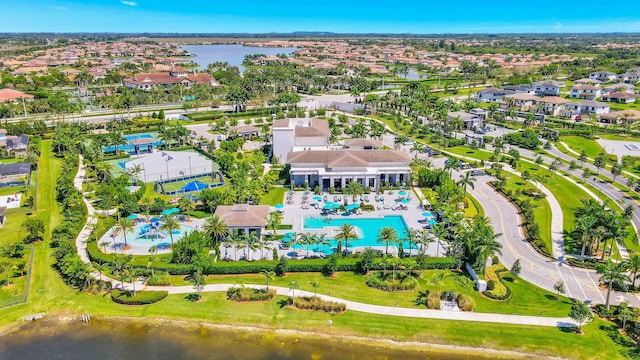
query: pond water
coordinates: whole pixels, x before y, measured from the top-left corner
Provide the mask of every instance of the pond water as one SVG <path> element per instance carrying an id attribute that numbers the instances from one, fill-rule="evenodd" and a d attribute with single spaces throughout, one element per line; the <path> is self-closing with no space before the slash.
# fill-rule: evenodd
<path id="1" fill-rule="evenodd" d="M 341 335 L 329 341 L 326 337 L 303 337 L 293 334 L 274 334 L 270 332 L 240 330 L 200 326 L 196 323 L 188 324 L 158 321 L 151 323 L 138 322 L 134 320 L 108 320 L 92 319 L 90 323 L 63 323 L 46 319 L 31 323 L 26 323 L 14 332 L 0 337 L 0 359 L 6 360 L 101 359 L 247 359 L 386 359 L 401 358 L 405 360 L 418 359 L 498 359 L 495 354 L 478 355 L 453 352 L 449 349 L 422 348 L 418 349 L 379 347 L 366 344 L 343 341 Z"/>
<path id="2" fill-rule="evenodd" d="M 290 55 L 298 49 L 294 47 L 284 48 L 252 47 L 236 44 L 232 45 L 185 45 L 180 48 L 186 50 L 195 55 L 191 60 L 199 65 L 199 69 L 206 69 L 207 65 L 216 62 L 227 62 L 231 65 L 238 66 L 242 73 L 245 69 L 241 65 L 244 59 L 245 55 L 263 54 L 268 56 L 270 55 L 285 54 Z"/>

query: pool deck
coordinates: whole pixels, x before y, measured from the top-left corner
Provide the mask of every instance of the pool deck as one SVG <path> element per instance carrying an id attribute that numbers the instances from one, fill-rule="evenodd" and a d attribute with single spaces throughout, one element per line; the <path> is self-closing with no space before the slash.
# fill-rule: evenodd
<path id="1" fill-rule="evenodd" d="M 390 208 L 384 208 L 383 203 L 390 206 L 396 204 L 395 200 L 399 197 L 399 190 L 395 190 L 391 193 L 388 191 L 378 197 L 384 198 L 384 202 L 380 201 L 375 201 L 375 194 L 368 194 L 369 202 L 363 201 L 368 204 L 374 205 L 375 210 L 371 212 L 367 211 L 360 211 L 360 214 L 352 213 L 346 217 L 338 213 L 330 216 L 334 219 L 365 218 L 381 218 L 385 216 L 403 216 L 406 225 L 411 229 L 422 229 L 424 225 L 418 221 L 426 218 L 421 214 L 425 211 L 421 206 L 420 201 L 416 196 L 412 189 L 405 189 L 410 202 L 406 205 L 408 209 L 404 210 L 393 210 Z M 282 203 L 284 207 L 281 211 L 283 214 L 283 224 L 293 224 L 293 230 L 278 230 L 277 234 L 284 234 L 288 232 L 313 232 L 308 229 L 303 228 L 304 217 L 317 217 L 321 214 L 324 201 L 314 201 L 313 197 L 317 195 L 309 191 L 307 202 L 303 205 L 303 191 L 294 191 L 292 199 L 289 204 L 284 198 Z M 428 245 L 427 254 L 432 256 L 436 256 L 437 247 L 435 242 Z M 439 251 L 439 256 L 445 256 L 446 247 L 442 242 Z M 321 197 L 327 196 L 328 201 L 333 201 L 334 194 L 322 193 Z M 357 252 L 363 250 L 365 247 L 350 246 L 350 248 Z M 388 251 L 397 255 L 398 248 L 390 246 Z M 368 246 L 374 249 L 384 251 L 385 246 Z M 306 205 L 315 203 L 319 204 L 318 208 Z M 348 202 L 352 204 L 352 197 L 348 195 Z M 292 250 L 287 250 L 282 253 L 286 255 Z M 335 196 L 346 196 L 339 194 L 335 194 Z M 413 254 L 417 253 L 414 249 Z M 275 207 L 271 210 L 275 211 Z"/>
<path id="2" fill-rule="evenodd" d="M 148 245 L 139 245 L 129 244 L 129 249 L 123 251 L 120 247 L 124 245 L 124 241 L 119 231 L 116 229 L 114 237 L 114 228 L 111 228 L 104 234 L 98 242 L 98 244 L 105 242 L 109 243 L 106 248 L 100 247 L 101 252 L 106 250 L 106 253 L 128 254 L 135 255 L 150 255 L 148 251 L 153 242 Z M 180 224 L 194 228 L 196 230 L 202 230 L 205 222 L 204 219 L 191 218 L 190 220 L 184 222 L 180 222 Z M 158 249 L 157 254 L 163 254 L 172 253 L 170 248 L 165 249 Z M 169 235 L 165 239 L 155 242 L 158 243 L 170 243 L 171 241 Z M 149 223 L 144 220 L 140 220 L 142 224 Z M 138 225 L 136 225 L 136 231 L 138 231 Z M 150 218 L 156 217 L 154 214 Z M 139 216 L 143 217 L 145 216 L 141 215 Z"/>

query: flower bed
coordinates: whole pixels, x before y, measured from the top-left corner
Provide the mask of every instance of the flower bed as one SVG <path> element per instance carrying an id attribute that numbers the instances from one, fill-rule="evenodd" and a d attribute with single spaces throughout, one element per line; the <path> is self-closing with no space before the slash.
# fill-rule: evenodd
<path id="1" fill-rule="evenodd" d="M 265 289 L 258 289 L 239 287 L 232 287 L 227 290 L 227 299 L 239 302 L 264 301 L 270 301 L 274 299 L 276 295 L 276 291 L 272 289 L 267 290 Z"/>
<path id="2" fill-rule="evenodd" d="M 385 291 L 399 291 L 414 290 L 418 283 L 416 279 L 408 274 L 396 271 L 394 280 L 392 271 L 386 272 L 374 272 L 367 278 L 366 283 L 368 286 Z"/>
<path id="3" fill-rule="evenodd" d="M 316 296 L 305 296 L 301 297 L 294 297 L 290 302 L 291 305 L 299 309 L 308 310 L 322 311 L 330 313 L 342 313 L 346 311 L 346 305 L 342 303 L 335 302 L 322 300 L 322 299 Z"/>
<path id="4" fill-rule="evenodd" d="M 489 285 L 487 290 L 482 293 L 491 299 L 498 300 L 507 300 L 511 295 L 511 291 L 502 280 L 499 274 L 508 270 L 501 264 L 498 264 L 487 267 L 485 275 L 488 281 L 486 282 L 493 284 L 493 290 Z"/>

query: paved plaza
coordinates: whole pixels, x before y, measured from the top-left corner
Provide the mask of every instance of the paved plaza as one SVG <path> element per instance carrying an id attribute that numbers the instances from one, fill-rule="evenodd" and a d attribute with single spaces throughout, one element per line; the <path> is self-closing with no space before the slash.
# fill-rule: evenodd
<path id="1" fill-rule="evenodd" d="M 620 140 L 611 140 L 597 139 L 596 141 L 604 148 L 605 152 L 611 154 L 615 154 L 618 158 L 618 160 L 621 160 L 622 156 L 640 156 L 640 142 L 635 142 Z"/>

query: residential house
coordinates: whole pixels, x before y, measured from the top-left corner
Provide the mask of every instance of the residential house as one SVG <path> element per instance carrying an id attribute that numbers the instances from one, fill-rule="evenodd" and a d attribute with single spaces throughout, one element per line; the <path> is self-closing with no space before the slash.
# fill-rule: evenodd
<path id="1" fill-rule="evenodd" d="M 254 126 L 250 125 L 242 125 L 244 126 L 239 126 L 232 128 L 230 134 L 235 134 L 235 137 L 242 137 L 246 140 L 250 140 L 251 138 L 255 136 L 259 136 L 260 132 L 260 129 Z"/>
<path id="2" fill-rule="evenodd" d="M 23 183 L 22 178 L 29 176 L 31 173 L 31 169 L 29 163 L 19 162 L 18 163 L 4 164 L 0 164 L 0 186 L 14 185 L 19 183 Z"/>
<path id="3" fill-rule="evenodd" d="M 259 205 L 237 204 L 235 205 L 218 205 L 214 213 L 214 216 L 218 216 L 227 226 L 229 231 L 237 230 L 241 234 L 247 234 L 255 233 L 258 238 L 260 238 L 263 231 L 267 224 L 269 212 L 269 205 Z"/>
<path id="4" fill-rule="evenodd" d="M 509 86 L 504 86 L 503 89 L 506 90 L 512 91 L 516 94 L 534 94 L 534 89 L 532 86 L 522 85 L 513 85 Z"/>
<path id="5" fill-rule="evenodd" d="M 555 116 L 560 115 L 565 108 L 564 104 L 570 103 L 570 101 L 556 96 L 550 96 L 546 97 L 540 98 L 536 100 L 536 104 L 540 104 L 541 109 L 544 113 L 548 115 Z"/>
<path id="6" fill-rule="evenodd" d="M 560 86 L 549 82 L 544 82 L 540 83 L 537 83 L 533 85 L 535 95 L 536 94 L 542 96 L 559 96 L 560 92 Z"/>
<path id="7" fill-rule="evenodd" d="M 578 102 L 569 102 L 565 104 L 566 108 L 570 110 L 573 116 L 585 114 L 593 114 L 600 115 L 608 113 L 610 108 L 609 104 L 604 103 L 591 100 L 585 100 Z"/>
<path id="8" fill-rule="evenodd" d="M 633 84 L 639 81 L 640 81 L 640 72 L 639 72 L 635 70 L 631 70 L 633 71 L 628 71 L 623 74 L 618 75 L 618 80 L 622 81 L 625 83 Z"/>
<path id="9" fill-rule="evenodd" d="M 0 129 L 0 148 L 4 149 L 7 151 L 12 151 L 17 153 L 26 152 L 29 142 L 29 137 L 25 135 L 13 136 L 15 135 L 7 135 L 6 129 Z"/>
<path id="10" fill-rule="evenodd" d="M 634 85 L 626 83 L 618 83 L 614 84 L 608 85 L 602 88 L 602 94 L 607 93 L 622 92 L 631 93 L 631 94 L 635 93 L 635 89 Z"/>
<path id="11" fill-rule="evenodd" d="M 540 98 L 530 94 L 516 94 L 512 95 L 505 96 L 503 100 L 504 105 L 507 106 L 512 105 L 520 109 L 527 109 L 535 105 Z"/>
<path id="12" fill-rule="evenodd" d="M 190 87 L 195 84 L 207 84 L 215 86 L 220 86 L 213 77 L 206 73 L 189 73 L 184 69 L 180 67 L 173 67 L 170 72 L 154 73 L 144 73 L 136 74 L 129 78 L 124 79 L 125 86 L 132 88 L 136 88 L 144 90 L 150 90 L 157 87 L 166 87 L 179 84 L 186 87 Z"/>
<path id="13" fill-rule="evenodd" d="M 605 71 L 598 71 L 589 74 L 589 79 L 595 80 L 603 83 L 607 83 L 616 80 L 617 76 L 616 74 L 611 72 Z"/>
<path id="14" fill-rule="evenodd" d="M 273 155 L 279 162 L 283 163 L 286 159 L 288 153 L 292 151 L 307 150 L 330 150 L 329 143 L 330 131 L 328 121 L 314 118 L 289 118 L 274 121 L 272 129 L 273 143 Z"/>
<path id="15" fill-rule="evenodd" d="M 479 91 L 476 95 L 476 102 L 496 102 L 500 100 L 505 96 L 515 94 L 515 91 L 509 90 L 504 90 L 493 88 L 490 88 Z"/>
<path id="16" fill-rule="evenodd" d="M 33 95 L 27 94 L 21 91 L 10 89 L 4 88 L 6 89 L 0 89 L 0 103 L 9 102 L 14 102 L 24 100 L 31 100 L 35 97 Z"/>
<path id="17" fill-rule="evenodd" d="M 601 83 L 599 81 L 587 78 L 582 78 L 584 79 L 579 79 L 575 81 L 574 80 L 574 85 L 597 85 Z"/>
<path id="18" fill-rule="evenodd" d="M 615 124 L 619 124 L 632 123 L 640 121 L 640 111 L 636 110 L 621 110 L 623 111 L 618 111 L 600 115 L 599 118 L 600 122 L 604 123 Z"/>
<path id="19" fill-rule="evenodd" d="M 308 185 L 312 187 L 318 185 L 325 191 L 329 191 L 331 187 L 342 191 L 351 181 L 356 181 L 374 191 L 379 191 L 381 184 L 409 184 L 411 171 L 409 167 L 411 160 L 410 156 L 405 152 L 392 150 L 361 150 L 341 149 L 343 150 L 323 151 L 316 150 L 291 152 L 287 154 L 286 163 L 290 165 L 290 177 L 292 186 L 301 186 Z"/>
<path id="20" fill-rule="evenodd" d="M 610 93 L 604 94 L 601 98 L 602 101 L 621 103 L 626 104 L 630 103 L 634 103 L 639 96 L 639 95 L 634 94 L 625 92 L 613 92 L 615 93 Z"/>
<path id="21" fill-rule="evenodd" d="M 448 112 L 448 120 L 452 120 L 458 117 L 464 122 L 464 129 L 483 128 L 483 117 L 477 114 L 468 113 L 463 111 L 457 111 L 453 112 Z"/>
<path id="22" fill-rule="evenodd" d="M 579 99 L 594 100 L 602 94 L 602 90 L 599 86 L 583 85 L 576 85 L 570 88 L 569 97 Z"/>

